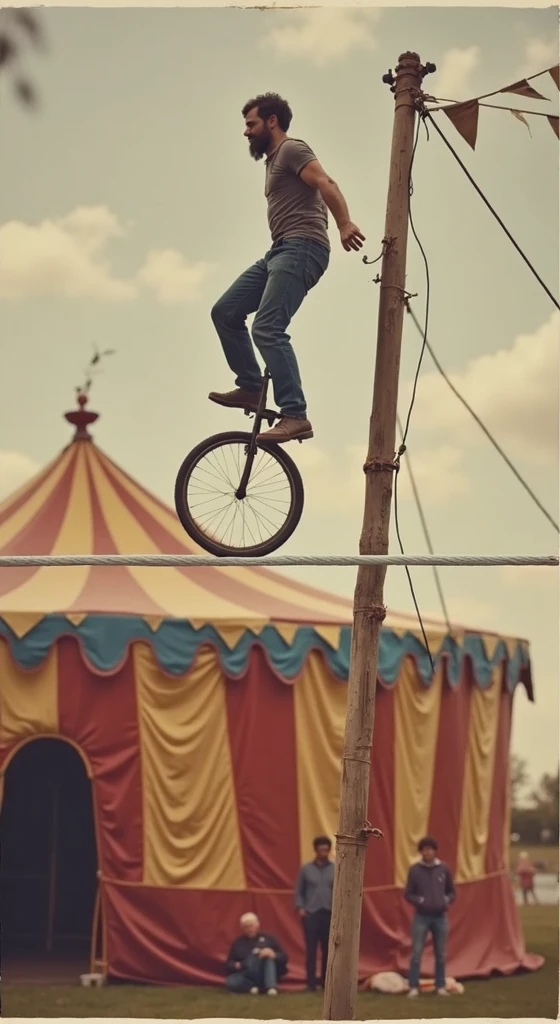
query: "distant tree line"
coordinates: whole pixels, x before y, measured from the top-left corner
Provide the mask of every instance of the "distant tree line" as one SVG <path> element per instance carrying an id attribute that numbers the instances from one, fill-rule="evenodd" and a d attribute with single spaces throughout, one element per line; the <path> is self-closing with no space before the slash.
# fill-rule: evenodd
<path id="1" fill-rule="evenodd" d="M 526 845 L 544 843 L 557 845 L 559 841 L 559 770 L 554 774 L 543 773 L 536 788 L 531 791 L 528 799 L 520 799 L 530 780 L 526 761 L 516 755 L 512 755 L 510 761 L 510 778 L 511 832 L 519 835 L 520 841 Z"/>

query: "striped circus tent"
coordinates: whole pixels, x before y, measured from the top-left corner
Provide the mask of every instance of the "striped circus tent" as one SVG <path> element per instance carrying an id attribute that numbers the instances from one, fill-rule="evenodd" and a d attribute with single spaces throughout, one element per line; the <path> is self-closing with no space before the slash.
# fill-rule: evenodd
<path id="1" fill-rule="evenodd" d="M 223 978 L 223 960 L 242 913 L 252 908 L 285 945 L 290 955 L 290 985 L 303 983 L 303 940 L 293 907 L 293 883 L 317 833 L 335 834 L 350 646 L 351 602 L 260 568 L 17 567 L 0 571 L 0 776 L 8 800 L 11 771 L 32 739 L 59 738 L 75 748 L 91 782 L 98 880 L 93 929 L 103 935 L 98 956 L 109 977 L 160 983 L 214 983 Z M 384 836 L 370 846 L 366 865 L 360 975 L 407 968 L 410 914 L 401 891 L 420 836 L 435 833 L 458 882 L 458 899 L 451 913 L 449 972 L 458 978 L 539 966 L 540 960 L 525 951 L 508 873 L 508 761 L 513 695 L 519 681 L 533 699 L 528 648 L 524 641 L 425 622 L 431 648 L 437 655 L 435 676 L 412 617 L 388 613 L 381 639 L 369 820 Z M 87 428 L 97 418 L 80 395 L 79 408 L 65 417 L 76 427 L 72 442 L 41 472 L 0 506 L 0 554 L 195 553 L 170 509 L 146 491 L 95 445 Z"/>

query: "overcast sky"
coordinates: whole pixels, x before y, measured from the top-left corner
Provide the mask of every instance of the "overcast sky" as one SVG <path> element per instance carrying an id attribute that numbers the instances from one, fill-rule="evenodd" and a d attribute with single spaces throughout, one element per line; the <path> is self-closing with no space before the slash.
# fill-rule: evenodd
<path id="1" fill-rule="evenodd" d="M 342 189 L 374 259 L 383 236 L 393 99 L 380 77 L 409 45 L 439 68 L 426 85 L 436 96 L 461 100 L 499 88 L 558 62 L 557 9 L 441 8 L 291 10 L 46 8 L 41 13 L 49 50 L 25 61 L 43 99 L 37 114 L 26 113 L 1 89 L 3 129 L 0 253 L 0 498 L 56 454 L 70 436 L 61 414 L 69 408 L 94 344 L 117 349 L 95 382 L 91 404 L 103 415 L 94 432 L 102 449 L 170 505 L 176 471 L 186 452 L 204 436 L 237 424 L 236 415 L 209 405 L 206 393 L 232 385 L 208 312 L 213 302 L 237 274 L 265 252 L 268 244 L 262 166 L 248 158 L 240 109 L 251 95 L 277 89 L 295 110 L 291 133 L 306 140 Z M 413 214 L 432 271 L 431 341 L 444 366 L 553 515 L 558 517 L 558 319 L 549 301 L 434 133 L 421 135 L 414 178 Z M 332 228 L 333 256 L 328 275 L 306 301 L 292 327 L 316 439 L 292 452 L 305 474 L 307 502 L 302 522 L 284 553 L 351 553 L 357 550 L 363 507 L 363 464 L 371 405 L 378 293 L 358 255 L 344 253 Z M 558 538 L 425 358 L 408 447 L 436 550 L 451 553 L 546 553 L 558 550 Z M 452 619 L 468 625 L 525 637 L 531 642 L 537 703 L 531 708 L 520 690 L 515 701 L 514 749 L 529 760 L 533 775 L 556 768 L 558 749 L 558 575 L 554 569 L 461 569 L 440 573 Z M 551 288 L 558 282 L 558 143 L 545 117 L 528 118 L 530 130 L 507 112 L 482 109 L 476 154 L 470 150 L 441 113 L 438 122 Z M 399 486 L 402 535 L 409 553 L 426 549 L 404 471 Z M 420 345 L 414 326 L 407 320 L 403 342 L 400 412 L 404 416 Z M 356 571 L 320 568 L 289 571 L 317 585 L 351 595 Z M 549 102 L 508 98 L 520 108 L 557 113 L 559 93 L 548 74 L 533 83 Z M 410 612 L 412 605 L 404 570 L 390 569 L 386 587 L 389 606 Z M 420 320 L 425 296 L 423 264 L 411 239 L 408 282 Z M 412 573 L 422 611 L 440 613 L 430 569 Z"/>

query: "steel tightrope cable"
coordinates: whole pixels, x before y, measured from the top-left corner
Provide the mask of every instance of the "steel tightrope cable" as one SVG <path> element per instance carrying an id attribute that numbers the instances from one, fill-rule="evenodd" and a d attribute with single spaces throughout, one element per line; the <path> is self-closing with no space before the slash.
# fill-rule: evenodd
<path id="1" fill-rule="evenodd" d="M 215 557 L 211 555 L 135 554 L 117 555 L 86 554 L 80 555 L 0 555 L 0 569 L 27 567 L 110 566 L 141 567 L 183 567 L 193 568 L 207 566 L 217 567 L 254 566 L 262 567 L 317 566 L 422 566 L 465 566 L 474 567 L 497 566 L 532 566 L 553 567 L 559 565 L 559 555 L 467 555 L 431 554 L 409 555 L 402 554 L 372 555 L 273 555 L 260 557 L 242 556 Z"/>

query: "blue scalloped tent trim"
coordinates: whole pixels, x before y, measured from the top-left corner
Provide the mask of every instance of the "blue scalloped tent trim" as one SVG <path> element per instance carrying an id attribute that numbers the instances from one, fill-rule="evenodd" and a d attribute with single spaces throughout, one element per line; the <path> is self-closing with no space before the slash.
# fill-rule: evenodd
<path id="1" fill-rule="evenodd" d="M 125 661 L 130 644 L 138 640 L 149 643 L 162 669 L 173 676 L 180 676 L 189 670 L 201 645 L 210 643 L 217 651 L 225 673 L 235 678 L 246 670 L 251 649 L 256 645 L 264 647 L 269 661 L 275 672 L 286 680 L 292 680 L 299 674 L 311 649 L 320 650 L 333 675 L 343 681 L 347 679 L 350 659 L 351 628 L 341 628 L 339 647 L 335 650 L 310 626 L 299 628 L 291 644 L 286 643 L 273 625 L 266 626 L 257 636 L 248 629 L 231 650 L 224 642 L 215 628 L 208 624 L 197 630 L 186 620 L 164 620 L 155 633 L 139 616 L 89 615 L 76 627 L 62 615 L 48 615 L 22 638 L 18 638 L 0 617 L 0 636 L 8 641 L 14 661 L 25 670 L 35 669 L 44 661 L 52 647 L 61 636 L 73 636 L 79 641 L 84 657 L 95 672 L 109 674 Z M 490 685 L 493 666 L 505 659 L 507 684 L 510 691 L 522 680 L 532 700 L 532 691 L 529 660 L 523 644 L 519 643 L 510 658 L 505 642 L 500 640 L 491 659 L 487 656 L 481 635 L 467 634 L 461 645 L 449 636 L 444 638 L 439 650 L 431 652 L 437 662 L 445 655 L 449 684 L 458 685 L 462 663 L 467 656 L 471 660 L 475 681 L 483 689 Z M 397 680 L 402 659 L 410 655 L 414 658 L 422 681 L 429 686 L 432 676 L 430 659 L 422 643 L 411 633 L 400 636 L 387 629 L 382 629 L 379 656 L 379 676 L 389 686 Z"/>

